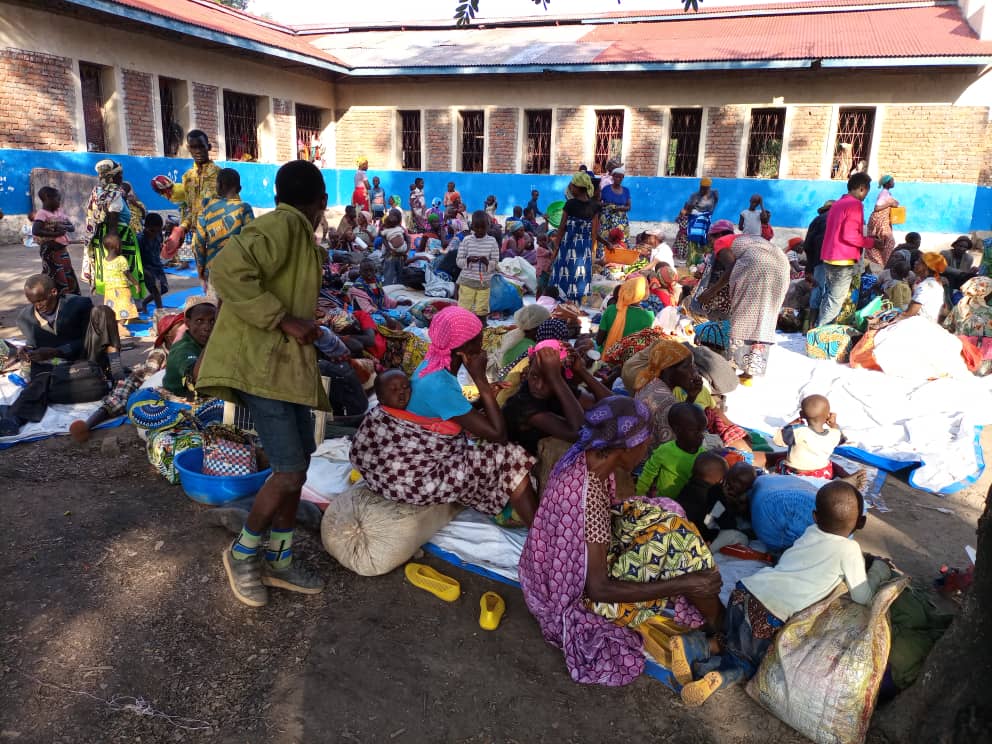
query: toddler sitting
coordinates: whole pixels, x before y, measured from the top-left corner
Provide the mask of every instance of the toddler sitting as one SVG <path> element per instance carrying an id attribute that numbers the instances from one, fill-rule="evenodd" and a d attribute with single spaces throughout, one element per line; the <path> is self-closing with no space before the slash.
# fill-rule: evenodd
<path id="1" fill-rule="evenodd" d="M 842 431 L 837 427 L 836 415 L 831 412 L 829 401 L 823 395 L 811 395 L 801 400 L 800 417 L 778 432 L 773 440 L 776 445 L 789 447 L 786 457 L 779 462 L 777 469 L 779 473 L 792 475 L 830 479 L 834 478 L 834 466 L 830 459 L 835 449 L 843 440 Z"/>
<path id="2" fill-rule="evenodd" d="M 636 485 L 635 494 L 676 499 L 691 477 L 695 460 L 704 451 L 702 446 L 707 428 L 706 414 L 696 405 L 685 402 L 674 404 L 668 411 L 668 422 L 676 438 L 658 446 L 646 462 Z"/>
<path id="3" fill-rule="evenodd" d="M 752 677 L 772 644 L 777 631 L 794 614 L 827 597 L 843 581 L 847 586 L 852 600 L 862 605 L 870 604 L 879 585 L 892 576 L 887 562 L 875 558 L 866 572 L 866 561 L 857 542 L 848 536 L 864 526 L 863 498 L 852 485 L 844 481 L 835 481 L 821 487 L 816 496 L 815 522 L 781 557 L 777 565 L 763 569 L 737 583 L 728 603 L 721 640 L 697 632 L 673 638 L 671 644 L 673 674 L 683 686 L 681 696 L 686 705 L 699 706 L 717 690 Z"/>

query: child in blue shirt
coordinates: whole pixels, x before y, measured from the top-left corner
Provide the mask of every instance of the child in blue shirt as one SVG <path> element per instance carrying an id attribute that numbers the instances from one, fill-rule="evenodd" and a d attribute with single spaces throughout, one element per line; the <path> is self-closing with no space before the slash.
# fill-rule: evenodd
<path id="1" fill-rule="evenodd" d="M 154 302 L 157 309 L 163 309 L 162 296 L 168 293 L 169 289 L 168 284 L 160 256 L 163 242 L 163 233 L 164 221 L 161 215 L 153 212 L 146 215 L 144 221 L 144 228 L 137 238 L 144 274 L 144 282 L 149 292 L 148 296 L 139 301 L 138 305 L 141 312 L 146 314 L 149 303 Z"/>

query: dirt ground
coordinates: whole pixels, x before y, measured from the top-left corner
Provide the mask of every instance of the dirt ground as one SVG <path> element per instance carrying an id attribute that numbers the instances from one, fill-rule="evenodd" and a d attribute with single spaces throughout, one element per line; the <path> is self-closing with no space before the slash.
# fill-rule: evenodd
<path id="1" fill-rule="evenodd" d="M 5 516 L 0 546 L 0 618 L 0 741 L 37 743 L 172 742 L 546 742 L 650 741 L 677 744 L 785 744 L 807 741 L 764 711 L 739 688 L 719 694 L 699 710 L 688 710 L 668 688 L 647 677 L 624 689 L 589 688 L 570 681 L 560 652 L 545 644 L 517 589 L 467 573 L 429 557 L 423 559 L 462 581 L 463 598 L 449 605 L 407 584 L 400 570 L 380 578 L 363 578 L 346 571 L 325 553 L 316 534 L 302 532 L 297 551 L 327 579 L 327 590 L 314 598 L 274 591 L 269 607 L 255 611 L 238 604 L 228 589 L 219 557 L 230 537 L 203 519 L 206 511 L 153 473 L 133 428 L 103 430 L 84 446 L 60 437 L 0 451 L 0 513 Z M 890 475 L 882 494 L 892 511 L 873 515 L 859 540 L 866 551 L 889 556 L 922 585 L 929 585 L 942 564 L 965 566 L 964 544 L 975 544 L 975 526 L 990 477 L 947 499 L 919 492 Z M 19 285 L 35 261 L 20 247 L 0 248 L 0 323 L 7 323 L 20 301 Z M 491 634 L 478 628 L 478 598 L 486 590 L 498 591 L 509 606 L 501 628 Z"/>

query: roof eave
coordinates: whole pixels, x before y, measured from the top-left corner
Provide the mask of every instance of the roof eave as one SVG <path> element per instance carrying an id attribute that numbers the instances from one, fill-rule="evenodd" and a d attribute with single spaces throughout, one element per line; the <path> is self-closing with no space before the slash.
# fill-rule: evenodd
<path id="1" fill-rule="evenodd" d="M 986 66 L 992 64 L 992 55 L 975 55 L 949 56 L 937 56 L 893 57 L 837 58 L 820 60 L 820 66 L 833 68 L 852 67 L 856 68 L 873 67 L 904 67 L 979 66 Z"/>
<path id="2" fill-rule="evenodd" d="M 172 29 L 184 34 L 224 45 L 255 52 L 263 55 L 296 62 L 311 67 L 346 75 L 352 73 L 348 67 L 323 59 L 227 33 L 117 3 L 112 0 L 65 0 L 69 3 L 92 10 L 160 27 L 163 21 L 169 24 Z"/>

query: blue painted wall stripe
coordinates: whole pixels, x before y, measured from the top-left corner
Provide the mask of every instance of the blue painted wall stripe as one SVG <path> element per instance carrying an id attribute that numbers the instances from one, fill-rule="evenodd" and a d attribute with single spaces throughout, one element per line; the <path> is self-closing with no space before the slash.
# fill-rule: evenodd
<path id="1" fill-rule="evenodd" d="M 534 187 L 541 191 L 541 207 L 561 198 L 571 176 L 562 175 L 496 174 L 394 171 L 370 171 L 380 177 L 388 194 L 398 194 L 406 205 L 410 185 L 417 176 L 424 177 L 427 197 L 441 196 L 449 180 L 454 180 L 468 206 L 479 209 L 488 194 L 496 195 L 502 214 L 509 214 L 514 206 L 526 204 Z M 925 232 L 957 233 L 992 229 L 992 188 L 962 183 L 940 183 L 902 182 L 898 180 L 893 193 L 907 209 L 907 223 L 903 229 Z M 800 180 L 714 179 L 714 187 L 721 193 L 717 216 L 735 221 L 753 193 L 760 193 L 772 215 L 772 225 L 786 227 L 805 227 L 825 200 L 839 197 L 846 191 L 842 181 Z M 94 164 L 106 154 L 0 149 L 0 207 L 6 214 L 24 214 L 32 208 L 29 178 L 31 168 L 46 168 L 92 174 Z M 632 192 L 631 219 L 641 221 L 673 221 L 689 193 L 698 187 L 696 178 L 627 177 L 624 182 Z M 170 205 L 151 191 L 150 179 L 162 173 L 177 180 L 190 165 L 191 160 L 112 155 L 124 166 L 125 178 L 133 184 L 149 209 L 168 209 Z M 257 207 L 274 206 L 274 178 L 278 165 L 253 163 L 222 163 L 240 170 L 243 187 L 242 198 Z M 350 202 L 354 170 L 324 170 L 330 204 L 344 204 Z M 876 196 L 874 190 L 865 202 L 870 205 Z"/>

